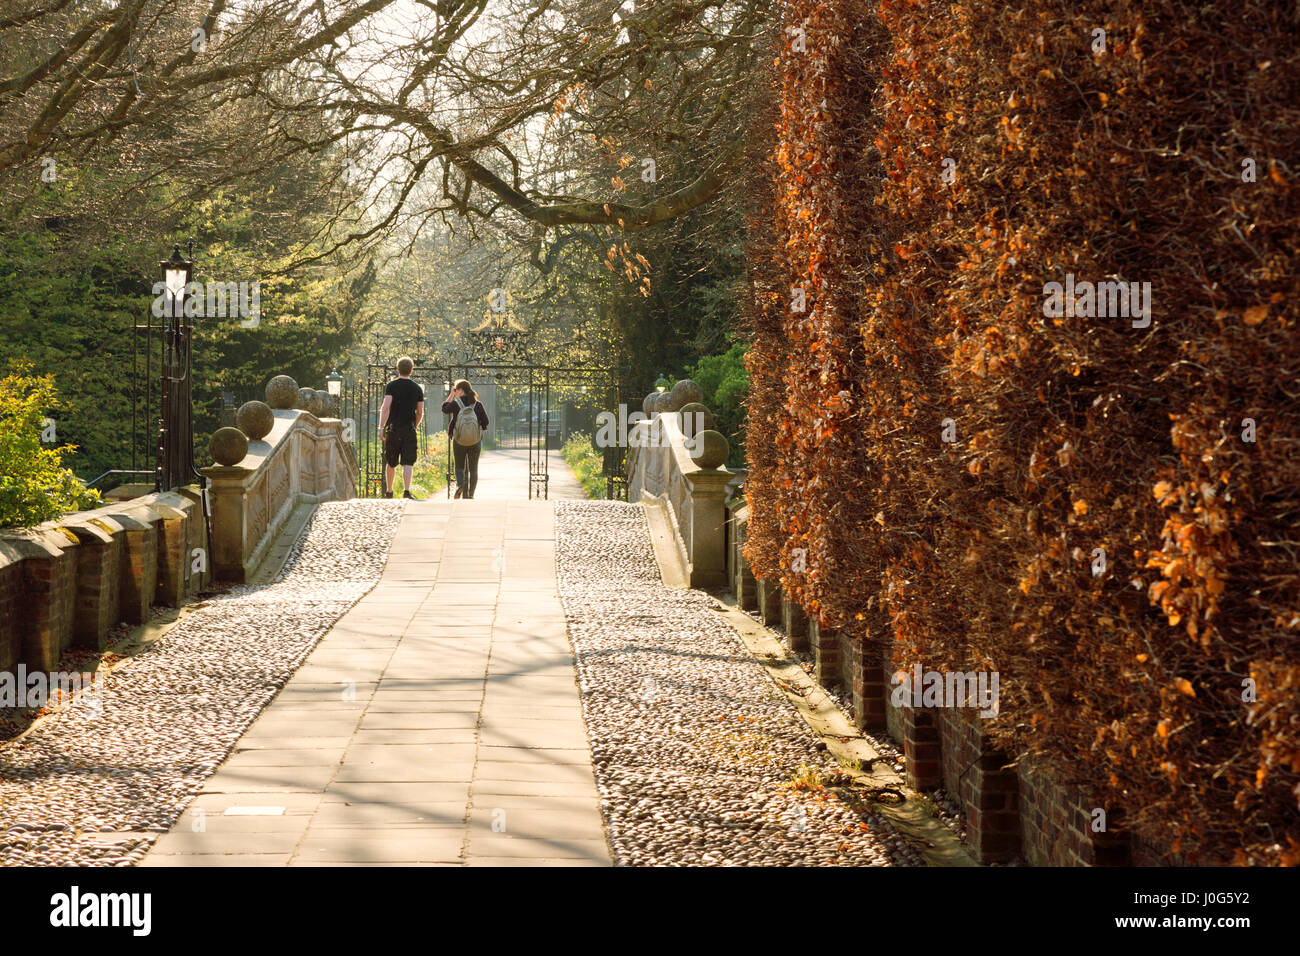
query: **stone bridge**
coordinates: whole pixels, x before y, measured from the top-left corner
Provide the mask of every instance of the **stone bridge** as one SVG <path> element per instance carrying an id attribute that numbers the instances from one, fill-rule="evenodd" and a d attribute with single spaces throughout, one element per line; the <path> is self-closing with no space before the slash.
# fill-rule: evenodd
<path id="1" fill-rule="evenodd" d="M 135 497 L 0 540 L 0 670 L 86 671 L 85 684 L 51 701 L 23 734 L 0 747 L 0 861 L 21 864 L 162 865 L 305 865 L 379 863 L 422 865 L 798 864 L 875 865 L 972 862 L 950 830 L 912 801 L 900 807 L 870 794 L 903 791 L 895 749 L 860 732 L 773 632 L 742 609 L 756 589 L 739 556 L 745 513 L 735 495 L 743 475 L 721 467 L 727 453 L 650 396 L 647 419 L 632 428 L 629 473 L 632 502 L 588 501 L 559 455 L 551 461 L 551 499 L 529 501 L 527 452 L 486 451 L 475 500 L 356 500 L 356 455 L 327 407 L 269 409 L 242 434 L 215 438 L 206 521 L 198 488 Z M 781 603 L 767 589 L 766 615 Z"/>

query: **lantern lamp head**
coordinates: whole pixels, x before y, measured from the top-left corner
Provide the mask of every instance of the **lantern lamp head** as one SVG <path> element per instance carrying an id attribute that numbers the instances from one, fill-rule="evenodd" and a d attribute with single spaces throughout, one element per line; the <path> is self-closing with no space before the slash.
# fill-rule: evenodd
<path id="1" fill-rule="evenodd" d="M 192 269 L 192 262 L 181 255 L 179 244 L 175 242 L 171 257 L 159 263 L 164 279 L 168 295 L 174 300 L 181 299 L 189 282 Z"/>

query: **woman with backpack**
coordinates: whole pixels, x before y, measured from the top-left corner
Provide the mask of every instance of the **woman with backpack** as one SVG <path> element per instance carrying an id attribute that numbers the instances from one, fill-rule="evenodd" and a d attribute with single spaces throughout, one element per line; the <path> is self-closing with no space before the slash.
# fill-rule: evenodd
<path id="1" fill-rule="evenodd" d="M 467 380 L 457 380 L 442 407 L 443 413 L 452 416 L 447 429 L 452 444 L 457 488 L 454 497 L 472 499 L 477 482 L 482 436 L 489 424 L 489 419 L 483 406 L 477 399 L 475 391 Z"/>

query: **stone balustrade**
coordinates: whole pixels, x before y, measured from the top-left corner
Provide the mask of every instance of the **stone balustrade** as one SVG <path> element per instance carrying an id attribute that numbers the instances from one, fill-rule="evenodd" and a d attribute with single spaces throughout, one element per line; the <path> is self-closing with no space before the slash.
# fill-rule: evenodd
<path id="1" fill-rule="evenodd" d="M 314 409 L 263 407 L 244 422 L 257 439 L 235 432 L 239 448 L 248 447 L 240 461 L 201 469 L 209 481 L 207 522 L 198 485 L 111 502 L 96 509 L 73 513 L 32 528 L 0 531 L 0 673 L 24 664 L 28 672 L 55 672 L 62 653 L 73 645 L 103 651 L 114 625 L 147 623 L 154 605 L 178 606 L 193 598 L 214 578 L 242 583 L 258 565 L 297 505 L 354 496 L 358 470 L 356 455 L 338 419 L 316 417 L 334 409 L 322 394 L 308 397 Z M 297 385 L 291 383 L 292 400 L 300 398 Z"/>
<path id="2" fill-rule="evenodd" d="M 213 465 L 201 470 L 210 481 L 212 552 L 213 568 L 217 579 L 242 582 L 248 579 L 298 504 L 353 498 L 359 469 L 355 452 L 344 434 L 341 420 L 317 417 L 307 410 L 276 408 L 270 432 L 263 438 L 248 441 L 246 457 L 234 465 Z"/>
<path id="3" fill-rule="evenodd" d="M 692 457 L 694 443 L 684 435 L 677 415 L 659 412 L 651 419 L 638 422 L 629 431 L 628 479 L 629 500 L 651 501 L 665 506 L 680 563 L 686 569 L 690 587 L 715 588 L 727 584 L 727 559 L 726 504 L 733 475 L 725 466 L 705 467 Z"/>

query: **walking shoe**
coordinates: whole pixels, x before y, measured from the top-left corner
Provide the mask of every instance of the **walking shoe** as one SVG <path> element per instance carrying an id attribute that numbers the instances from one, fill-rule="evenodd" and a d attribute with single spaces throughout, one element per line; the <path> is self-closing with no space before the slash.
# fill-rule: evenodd
<path id="1" fill-rule="evenodd" d="M 390 491 L 386 491 L 384 494 L 384 498 L 389 499 L 393 498 L 393 493 Z"/>
<path id="2" fill-rule="evenodd" d="M 403 491 L 403 498 L 406 499 L 415 500 L 413 495 L 408 491 Z"/>
<path id="3" fill-rule="evenodd" d="M 463 493 L 463 488 L 458 487 L 453 497 L 458 499 L 462 497 Z"/>

